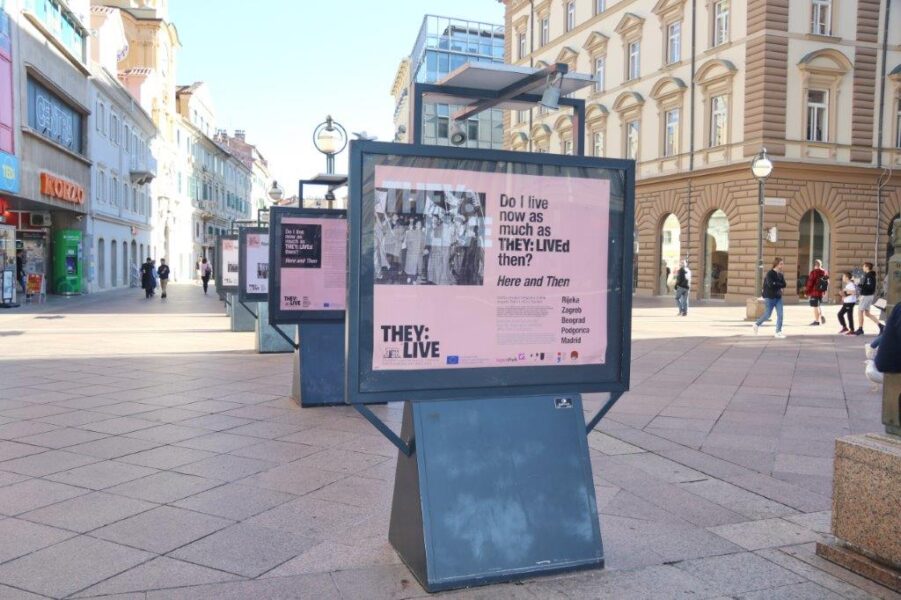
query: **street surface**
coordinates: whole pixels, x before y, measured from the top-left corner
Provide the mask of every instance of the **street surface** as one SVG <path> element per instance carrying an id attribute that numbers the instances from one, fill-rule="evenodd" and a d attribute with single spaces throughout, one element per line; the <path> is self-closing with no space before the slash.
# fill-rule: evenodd
<path id="1" fill-rule="evenodd" d="M 0 313 L 0 337 L 6 342 L 0 376 L 0 599 L 103 597 L 121 599 L 403 599 L 426 595 L 386 541 L 397 450 L 348 407 L 300 410 L 289 397 L 292 355 L 256 355 L 252 333 L 230 333 L 221 302 L 192 285 L 171 285 L 168 301 L 144 300 L 140 289 L 51 302 Z M 880 431 L 881 395 L 863 377 L 863 338 L 835 336 L 834 307 L 827 307 L 828 327 L 811 327 L 808 307 L 786 308 L 786 340 L 773 339 L 771 324 L 752 336 L 742 308 L 709 303 L 680 318 L 670 300 L 636 300 L 631 389 L 589 438 L 608 569 L 438 595 L 443 598 L 519 599 L 606 598 L 780 599 L 898 598 L 889 591 L 815 557 L 814 542 L 829 537 L 833 443 L 845 434 Z M 401 404 L 374 409 L 395 429 L 400 429 Z M 585 405 L 594 410 L 603 398 L 590 395 Z"/>

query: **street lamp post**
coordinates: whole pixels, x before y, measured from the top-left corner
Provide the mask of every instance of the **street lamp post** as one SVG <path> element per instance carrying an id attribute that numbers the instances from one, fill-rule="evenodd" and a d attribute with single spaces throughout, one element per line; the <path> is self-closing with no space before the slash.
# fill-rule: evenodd
<path id="1" fill-rule="evenodd" d="M 313 134 L 313 140 L 315 148 L 326 156 L 326 174 L 334 174 L 335 155 L 343 151 L 347 144 L 348 140 L 346 130 L 338 122 L 334 121 L 329 114 L 325 121 L 316 127 Z"/>
<path id="2" fill-rule="evenodd" d="M 758 216 L 757 239 L 757 259 L 755 283 L 755 298 L 761 293 L 762 287 L 763 259 L 763 234 L 764 218 L 765 184 L 766 180 L 771 173 L 773 168 L 773 164 L 769 159 L 765 148 L 762 148 L 752 161 L 751 166 L 752 175 L 758 180 Z"/>
<path id="3" fill-rule="evenodd" d="M 284 192 L 282 188 L 278 184 L 276 180 L 274 180 L 271 188 L 268 193 L 269 197 L 272 199 L 274 204 L 278 204 L 282 200 Z"/>

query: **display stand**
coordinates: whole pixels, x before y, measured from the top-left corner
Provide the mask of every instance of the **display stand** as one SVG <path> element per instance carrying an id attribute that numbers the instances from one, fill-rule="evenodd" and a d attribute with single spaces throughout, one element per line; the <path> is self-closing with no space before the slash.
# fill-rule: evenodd
<path id="1" fill-rule="evenodd" d="M 398 454 L 389 538 L 392 545 L 426 590 L 430 592 L 507 580 L 511 578 L 601 566 L 605 563 L 580 395 L 563 397 L 539 396 L 498 399 L 415 401 L 405 403 L 401 439 L 413 442 L 411 455 Z M 510 403 L 516 403 L 516 411 L 509 411 Z"/>
<path id="2" fill-rule="evenodd" d="M 268 318 L 268 302 L 255 302 L 256 312 L 256 321 L 255 325 L 256 337 L 256 349 L 258 353 L 289 353 L 295 350 L 293 339 L 296 334 L 296 326 L 286 326 L 270 325 Z"/>
<path id="3" fill-rule="evenodd" d="M 299 382 L 299 402 L 302 407 L 343 405 L 345 401 L 344 382 L 345 358 L 344 319 L 327 321 L 325 320 L 301 322 L 298 326 L 301 343 L 297 358 Z"/>
<path id="4" fill-rule="evenodd" d="M 230 330 L 233 332 L 251 332 L 255 330 L 256 316 L 244 303 L 237 301 L 237 294 L 228 294 L 228 301 L 231 308 L 230 315 Z"/>

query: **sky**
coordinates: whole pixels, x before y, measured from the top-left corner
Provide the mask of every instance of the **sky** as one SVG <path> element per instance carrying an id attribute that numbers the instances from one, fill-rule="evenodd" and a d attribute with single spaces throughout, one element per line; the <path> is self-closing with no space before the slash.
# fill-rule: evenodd
<path id="1" fill-rule="evenodd" d="M 503 24 L 503 4 L 495 0 L 269 0 L 217 0 L 214 4 L 204 0 L 170 0 L 169 17 L 176 27 L 183 47 L 178 51 L 176 67 L 179 85 L 204 80 L 210 89 L 219 129 L 245 129 L 248 142 L 256 145 L 270 164 L 270 171 L 287 195 L 297 194 L 297 181 L 325 171 L 325 157 L 312 146 L 312 130 L 330 114 L 350 132 L 365 131 L 383 141 L 392 141 L 394 102 L 390 92 L 399 62 L 411 52 L 425 13 Z M 336 157 L 336 172 L 347 173 L 348 150 Z"/>

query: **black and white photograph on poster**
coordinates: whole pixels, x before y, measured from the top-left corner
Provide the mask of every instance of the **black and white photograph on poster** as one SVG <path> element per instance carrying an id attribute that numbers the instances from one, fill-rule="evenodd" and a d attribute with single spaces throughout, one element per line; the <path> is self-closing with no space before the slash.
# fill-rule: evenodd
<path id="1" fill-rule="evenodd" d="M 453 193 L 447 191 L 386 188 L 377 188 L 375 201 L 374 254 L 376 284 L 393 285 L 482 286 L 484 281 L 485 217 L 485 193 L 469 191 Z"/>
<path id="2" fill-rule="evenodd" d="M 227 269 L 229 273 L 238 273 L 239 271 L 239 265 L 234 263 L 228 263 L 227 265 Z"/>
<path id="3" fill-rule="evenodd" d="M 268 262 L 264 263 L 257 263 L 257 279 L 268 279 L 268 266 L 269 268 Z"/>
<path id="4" fill-rule="evenodd" d="M 320 268 L 322 263 L 322 226 L 315 224 L 287 224 L 283 224 L 283 262 L 282 267 L 311 268 Z"/>

